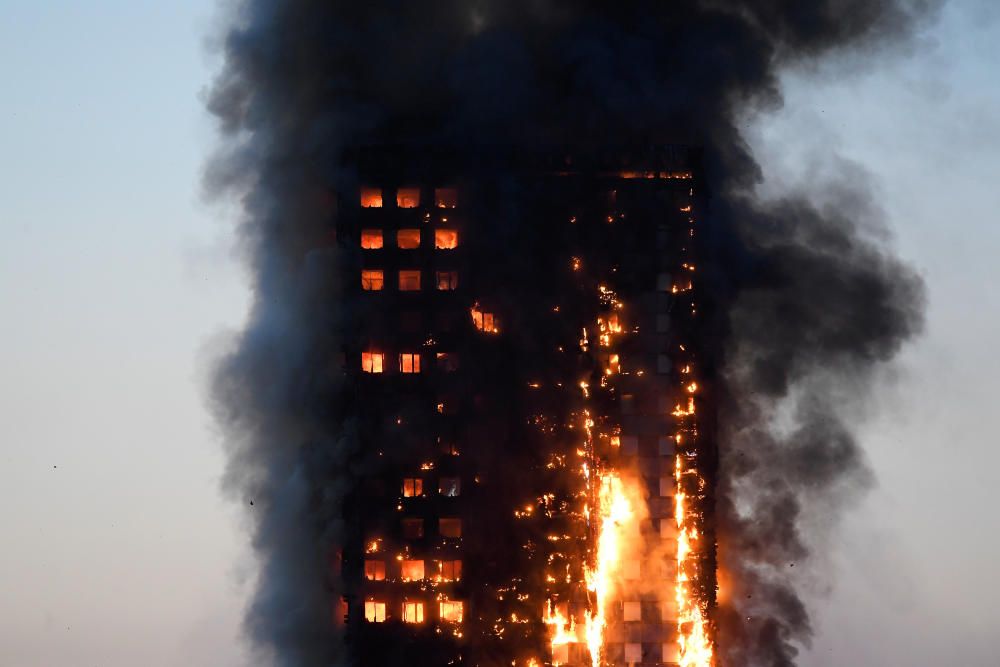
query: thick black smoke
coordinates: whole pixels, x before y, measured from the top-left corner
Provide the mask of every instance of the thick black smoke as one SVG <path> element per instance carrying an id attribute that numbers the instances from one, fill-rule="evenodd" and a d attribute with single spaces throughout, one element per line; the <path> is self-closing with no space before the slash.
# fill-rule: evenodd
<path id="1" fill-rule="evenodd" d="M 780 105 L 777 73 L 783 65 L 855 51 L 869 53 L 906 39 L 933 0 L 711 0 L 592 3 L 545 0 L 398 2 L 318 0 L 244 0 L 234 12 L 225 42 L 226 61 L 208 102 L 222 127 L 223 143 L 209 171 L 209 188 L 242 198 L 241 238 L 252 272 L 256 300 L 246 329 L 217 370 L 214 397 L 230 455 L 226 488 L 253 504 L 254 544 L 261 561 L 260 581 L 245 624 L 266 659 L 280 665 L 338 665 L 341 651 L 331 624 L 337 582 L 329 575 L 343 497 L 358 473 L 343 464 L 357 445 L 356 428 L 337 414 L 342 391 L 333 372 L 339 351 L 336 270 L 322 246 L 336 212 L 336 190 L 345 184 L 344 148 L 370 144 L 479 147 L 483 154 L 503 148 L 545 145 L 642 145 L 676 141 L 703 147 L 712 208 L 708 223 L 718 259 L 708 270 L 720 339 L 715 363 L 721 384 L 719 532 L 721 560 L 733 589 L 719 616 L 721 653 L 728 665 L 789 665 L 811 632 L 807 613 L 784 571 L 807 556 L 803 525 L 834 513 L 840 499 L 865 485 L 864 459 L 838 407 L 844 387 L 863 397 L 875 365 L 888 360 L 921 326 L 922 289 L 916 275 L 864 232 L 874 222 L 853 218 L 865 193 L 841 192 L 843 206 L 817 207 L 797 198 L 764 205 L 746 195 L 761 175 L 736 124 L 748 109 Z"/>

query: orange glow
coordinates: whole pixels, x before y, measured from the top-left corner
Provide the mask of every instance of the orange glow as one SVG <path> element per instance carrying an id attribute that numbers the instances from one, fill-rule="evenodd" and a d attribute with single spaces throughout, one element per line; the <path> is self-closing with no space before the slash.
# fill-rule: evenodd
<path id="1" fill-rule="evenodd" d="M 439 208 L 453 209 L 457 207 L 458 197 L 457 190 L 453 188 L 437 188 L 435 191 L 435 205 Z"/>
<path id="2" fill-rule="evenodd" d="M 414 249 L 420 246 L 420 229 L 401 229 L 397 231 L 397 246 L 401 249 Z"/>
<path id="3" fill-rule="evenodd" d="M 406 478 L 403 482 L 403 497 L 417 497 L 423 495 L 422 479 L 418 478 Z"/>
<path id="4" fill-rule="evenodd" d="M 458 285 L 458 271 L 436 271 L 436 279 L 437 289 L 443 291 L 448 291 L 457 289 Z"/>
<path id="5" fill-rule="evenodd" d="M 382 191 L 380 188 L 375 188 L 366 187 L 361 188 L 360 197 L 361 208 L 380 208 L 383 206 Z"/>
<path id="6" fill-rule="evenodd" d="M 369 373 L 384 373 L 384 353 L 378 352 L 362 352 L 362 371 Z"/>
<path id="7" fill-rule="evenodd" d="M 479 310 L 478 303 L 472 307 L 470 312 L 475 326 L 477 330 L 493 334 L 499 333 L 499 325 L 498 318 L 492 313 Z"/>
<path id="8" fill-rule="evenodd" d="M 365 618 L 368 622 L 377 623 L 385 622 L 386 618 L 386 603 L 372 600 L 365 601 Z"/>
<path id="9" fill-rule="evenodd" d="M 421 272 L 418 270 L 400 270 L 398 276 L 399 283 L 398 283 L 400 291 L 419 291 L 421 288 Z"/>
<path id="10" fill-rule="evenodd" d="M 399 356 L 399 369 L 401 373 L 421 373 L 420 363 L 421 355 L 417 353 L 401 353 Z"/>
<path id="11" fill-rule="evenodd" d="M 361 275 L 361 279 L 362 289 L 365 291 L 381 291 L 384 287 L 384 274 L 382 270 L 362 270 Z"/>
<path id="12" fill-rule="evenodd" d="M 425 568 L 423 560 L 403 560 L 401 567 L 401 577 L 403 581 L 419 581 L 424 579 Z"/>
<path id="13" fill-rule="evenodd" d="M 419 207 L 420 198 L 420 189 L 417 187 L 404 187 L 398 189 L 396 197 L 397 207 L 406 209 Z"/>
<path id="14" fill-rule="evenodd" d="M 383 234 L 381 229 L 363 229 L 361 235 L 361 248 L 370 250 L 375 249 L 381 249 L 383 246 Z"/>
<path id="15" fill-rule="evenodd" d="M 424 623 L 424 602 L 403 602 L 403 623 Z"/>
<path id="16" fill-rule="evenodd" d="M 385 578 L 385 562 L 380 560 L 365 560 L 365 579 L 373 581 L 383 581 Z"/>
<path id="17" fill-rule="evenodd" d="M 443 600 L 439 602 L 439 616 L 441 621 L 448 622 L 461 623 L 463 619 L 463 603 L 459 601 L 453 601 Z"/>
<path id="18" fill-rule="evenodd" d="M 455 249 L 458 245 L 458 231 L 454 229 L 435 229 L 435 249 Z"/>
<path id="19" fill-rule="evenodd" d="M 438 572 L 434 580 L 441 582 L 452 582 L 461 580 L 462 564 L 462 560 L 451 560 L 447 561 L 437 561 Z"/>

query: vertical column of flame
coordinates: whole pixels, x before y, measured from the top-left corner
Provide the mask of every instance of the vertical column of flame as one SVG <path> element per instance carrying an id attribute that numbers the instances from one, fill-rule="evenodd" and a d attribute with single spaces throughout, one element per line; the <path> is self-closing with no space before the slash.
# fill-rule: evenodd
<path id="1" fill-rule="evenodd" d="M 607 471 L 600 476 L 597 548 L 594 566 L 587 571 L 587 586 L 593 597 L 593 607 L 587 618 L 586 637 L 593 667 L 600 667 L 604 643 L 604 631 L 607 624 L 607 605 L 611 592 L 612 578 L 621 568 L 622 528 L 633 517 L 633 511 L 624 490 L 621 479 L 613 472 Z"/>

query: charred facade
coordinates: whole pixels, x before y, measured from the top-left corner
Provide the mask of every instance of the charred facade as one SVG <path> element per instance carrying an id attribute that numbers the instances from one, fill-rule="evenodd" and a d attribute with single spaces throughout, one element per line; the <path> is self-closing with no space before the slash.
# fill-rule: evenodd
<path id="1" fill-rule="evenodd" d="M 716 465 L 707 324 L 699 302 L 698 266 L 712 251 L 697 232 L 704 204 L 697 151 L 663 145 L 642 150 L 560 151 L 477 160 L 467 155 L 367 147 L 353 152 L 338 203 L 336 230 L 340 288 L 341 325 L 344 420 L 356 424 L 359 445 L 350 466 L 357 481 L 343 503 L 344 530 L 331 573 L 342 596 L 334 613 L 355 665 L 703 665 L 711 661 L 715 576 L 713 477 Z"/>

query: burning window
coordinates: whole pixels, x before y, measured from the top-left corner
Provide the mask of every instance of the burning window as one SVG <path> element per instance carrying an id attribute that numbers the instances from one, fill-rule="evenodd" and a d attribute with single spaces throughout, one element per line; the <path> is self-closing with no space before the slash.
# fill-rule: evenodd
<path id="1" fill-rule="evenodd" d="M 499 323 L 498 319 L 493 313 L 480 311 L 477 304 L 471 308 L 471 315 L 476 329 L 488 333 L 499 333 Z"/>
<path id="2" fill-rule="evenodd" d="M 404 581 L 419 581 L 424 579 L 425 573 L 424 560 L 402 560 L 401 577 Z"/>
<path id="3" fill-rule="evenodd" d="M 675 518 L 671 518 L 667 519 L 659 519 L 659 531 L 661 539 L 675 540 L 677 536 L 677 524 Z"/>
<path id="4" fill-rule="evenodd" d="M 440 621 L 449 622 L 461 623 L 463 619 L 463 603 L 459 601 L 441 601 L 439 604 L 439 611 Z"/>
<path id="5" fill-rule="evenodd" d="M 385 562 L 381 560 L 365 560 L 365 579 L 372 581 L 381 581 L 385 580 L 386 570 Z"/>
<path id="6" fill-rule="evenodd" d="M 417 539 L 422 538 L 424 534 L 423 519 L 415 518 L 411 518 L 407 519 L 403 519 L 401 523 L 404 537 L 408 539 Z"/>
<path id="7" fill-rule="evenodd" d="M 624 561 L 623 566 L 623 578 L 627 580 L 638 580 L 640 577 L 640 561 L 632 559 Z"/>
<path id="8" fill-rule="evenodd" d="M 453 538 L 460 538 L 462 533 L 462 524 L 461 519 L 455 518 L 439 518 L 439 532 L 442 537 Z"/>
<path id="9" fill-rule="evenodd" d="M 642 645 L 641 643 L 626 643 L 624 646 L 624 659 L 626 663 L 637 663 L 642 662 L 643 658 Z"/>
<path id="10" fill-rule="evenodd" d="M 453 372 L 458 370 L 459 366 L 458 358 L 457 354 L 453 353 L 438 352 L 436 355 L 436 359 L 438 368 L 446 372 Z"/>
<path id="11" fill-rule="evenodd" d="M 423 623 L 424 619 L 424 602 L 403 602 L 403 622 L 408 623 Z"/>
<path id="12" fill-rule="evenodd" d="M 368 622 L 377 623 L 385 622 L 386 618 L 386 604 L 383 602 L 369 600 L 365 602 L 365 618 Z"/>
<path id="13" fill-rule="evenodd" d="M 383 289 L 384 285 L 384 274 L 382 270 L 362 270 L 361 275 L 361 281 L 362 289 L 366 291 L 379 291 Z"/>
<path id="14" fill-rule="evenodd" d="M 435 229 L 435 249 L 455 249 L 458 244 L 458 232 L 454 229 Z"/>
<path id="15" fill-rule="evenodd" d="M 398 189 L 396 197 L 397 207 L 402 208 L 415 208 L 419 206 L 420 198 L 420 189 L 417 187 L 404 187 Z"/>
<path id="16" fill-rule="evenodd" d="M 641 621 L 642 616 L 641 613 L 641 603 L 638 601 L 625 601 L 623 604 L 623 620 L 627 622 L 637 621 Z"/>
<path id="17" fill-rule="evenodd" d="M 419 270 L 401 270 L 399 273 L 399 291 L 419 291 L 421 288 L 421 274 Z"/>
<path id="18" fill-rule="evenodd" d="M 382 190 L 378 188 L 362 187 L 360 193 L 360 201 L 362 208 L 379 208 L 383 207 Z"/>
<path id="19" fill-rule="evenodd" d="M 361 235 L 361 249 L 379 249 L 383 248 L 383 234 L 381 229 L 363 229 Z"/>
<path id="20" fill-rule="evenodd" d="M 461 579 L 462 567 L 462 560 L 446 560 L 437 562 L 438 569 L 437 580 L 447 582 L 459 581 Z"/>
<path id="21" fill-rule="evenodd" d="M 405 478 L 403 481 L 403 487 L 402 489 L 404 497 L 417 497 L 423 495 L 422 482 L 422 478 Z"/>
<path id="22" fill-rule="evenodd" d="M 458 497 L 460 494 L 460 478 L 456 477 L 442 477 L 439 481 L 439 495 L 447 497 Z"/>
<path id="23" fill-rule="evenodd" d="M 458 197 L 456 188 L 437 188 L 435 191 L 435 203 L 438 208 L 445 208 L 452 209 L 457 207 L 457 201 Z"/>
<path id="24" fill-rule="evenodd" d="M 678 643 L 674 642 L 662 643 L 662 662 L 673 664 L 679 663 L 681 658 L 680 653 L 680 647 Z"/>
<path id="25" fill-rule="evenodd" d="M 362 352 L 362 371 L 369 373 L 383 373 L 384 369 L 384 354 L 380 352 Z"/>
<path id="26" fill-rule="evenodd" d="M 403 373 L 420 373 L 420 353 L 401 353 L 399 356 L 399 370 Z"/>
<path id="27" fill-rule="evenodd" d="M 401 229 L 397 231 L 397 246 L 401 249 L 417 249 L 420 245 L 420 229 Z"/>
<path id="28" fill-rule="evenodd" d="M 457 289 L 458 285 L 458 271 L 437 271 L 436 276 L 437 290 L 448 291 Z"/>

